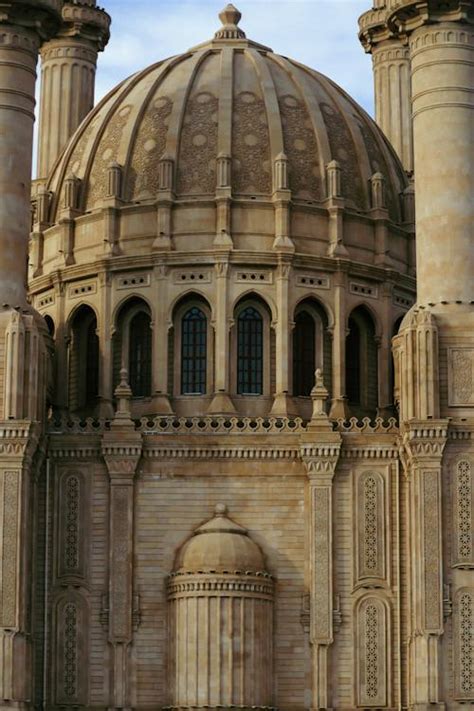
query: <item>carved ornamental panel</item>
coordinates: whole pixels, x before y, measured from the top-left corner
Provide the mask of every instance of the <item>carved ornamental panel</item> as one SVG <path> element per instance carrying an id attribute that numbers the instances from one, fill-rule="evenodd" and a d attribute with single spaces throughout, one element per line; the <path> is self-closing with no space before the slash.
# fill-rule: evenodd
<path id="1" fill-rule="evenodd" d="M 56 607 L 56 643 L 55 658 L 56 678 L 55 689 L 56 703 L 65 706 L 85 705 L 87 701 L 87 681 L 88 677 L 86 632 L 88 628 L 88 616 L 86 602 L 78 595 L 72 595 L 60 599 Z"/>
<path id="2" fill-rule="evenodd" d="M 88 533 L 89 527 L 85 518 L 88 510 L 86 484 L 83 474 L 77 471 L 64 471 L 61 475 L 59 480 L 58 513 L 59 529 L 58 533 L 57 574 L 59 578 L 73 578 L 83 581 L 87 576 L 87 561 Z"/>
<path id="3" fill-rule="evenodd" d="M 470 348 L 450 348 L 448 351 L 448 374 L 449 396 L 449 406 L 469 406 L 474 407 L 474 349 Z"/>
<path id="4" fill-rule="evenodd" d="M 453 517 L 454 527 L 453 550 L 453 565 L 457 567 L 469 568 L 474 566 L 473 515 L 474 494 L 473 477 L 473 466 L 470 460 L 463 458 L 456 462 L 452 479 L 453 484 Z"/>
<path id="5" fill-rule="evenodd" d="M 388 690 L 389 666 L 388 651 L 390 647 L 390 640 L 389 619 L 387 607 L 381 599 L 371 596 L 363 599 L 356 610 L 356 631 L 357 635 L 356 664 L 356 705 L 364 707 L 383 707 L 388 705 Z"/>
<path id="6" fill-rule="evenodd" d="M 454 651 L 454 665 L 455 699 L 474 701 L 474 588 L 460 590 L 456 595 L 454 609 L 454 629 L 453 633 Z"/>
<path id="7" fill-rule="evenodd" d="M 356 502 L 355 515 L 356 519 L 355 524 L 356 553 L 355 560 L 355 578 L 354 582 L 356 586 L 384 586 L 387 581 L 386 544 L 386 532 L 389 527 L 387 516 L 386 494 L 387 486 L 384 476 L 379 472 L 367 471 L 356 474 L 355 487 Z"/>

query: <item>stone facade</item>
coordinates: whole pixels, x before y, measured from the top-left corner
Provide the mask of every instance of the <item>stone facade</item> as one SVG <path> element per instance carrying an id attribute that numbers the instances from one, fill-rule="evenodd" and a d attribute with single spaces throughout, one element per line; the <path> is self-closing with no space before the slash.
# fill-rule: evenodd
<path id="1" fill-rule="evenodd" d="M 380 0 L 360 21 L 363 46 L 373 54 L 378 127 L 346 94 L 325 77 L 246 38 L 237 9 L 229 4 L 220 15 L 222 26 L 212 40 L 132 76 L 92 109 L 96 55 L 107 43 L 110 17 L 91 0 L 84 2 L 6 2 L 1 16 L 0 87 L 6 98 L 0 109 L 0 171 L 2 175 L 0 281 L 0 703 L 4 708 L 231 709 L 378 709 L 448 707 L 474 702 L 474 448 L 473 135 L 473 3 Z M 39 181 L 34 185 L 28 296 L 25 285 L 35 68 L 39 51 L 43 57 Z"/>

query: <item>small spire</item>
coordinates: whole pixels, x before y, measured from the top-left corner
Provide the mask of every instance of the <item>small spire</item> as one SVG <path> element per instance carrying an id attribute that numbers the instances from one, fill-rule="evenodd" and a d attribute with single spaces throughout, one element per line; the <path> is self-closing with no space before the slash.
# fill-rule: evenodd
<path id="1" fill-rule="evenodd" d="M 246 35 L 238 26 L 242 16 L 239 10 L 232 4 L 228 4 L 219 14 L 219 19 L 221 20 L 223 27 L 215 33 L 215 39 L 245 39 Z"/>

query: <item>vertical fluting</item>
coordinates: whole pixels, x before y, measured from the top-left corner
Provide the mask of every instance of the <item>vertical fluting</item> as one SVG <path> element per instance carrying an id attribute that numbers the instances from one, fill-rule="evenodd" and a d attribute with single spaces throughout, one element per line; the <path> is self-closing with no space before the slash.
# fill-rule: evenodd
<path id="1" fill-rule="evenodd" d="M 413 172 L 413 136 L 411 112 L 411 85 L 409 51 L 407 47 L 396 41 L 391 41 L 380 44 L 372 50 L 373 60 L 375 107 L 376 121 L 389 139 L 396 151 L 406 171 Z"/>
<path id="2" fill-rule="evenodd" d="M 41 53 L 41 94 L 38 149 L 38 177 L 42 179 L 46 178 L 65 145 L 81 122 L 93 107 L 94 99 L 96 69 L 98 52 L 103 50 L 109 38 L 110 18 L 104 11 L 95 7 L 95 2 L 78 6 L 71 2 L 65 2 L 62 11 L 62 26 L 57 36 L 42 46 Z"/>

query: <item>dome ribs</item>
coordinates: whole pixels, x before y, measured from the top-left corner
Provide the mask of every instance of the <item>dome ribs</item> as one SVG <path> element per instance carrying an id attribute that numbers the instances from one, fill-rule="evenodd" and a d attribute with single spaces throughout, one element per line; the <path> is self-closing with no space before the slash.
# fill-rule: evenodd
<path id="1" fill-rule="evenodd" d="M 291 65 L 280 57 L 273 55 L 266 55 L 277 89 L 281 118 L 285 153 L 288 159 L 289 185 L 293 198 L 320 201 L 324 199 L 323 183 L 325 162 L 321 160 L 316 128 L 300 85 L 296 82 L 295 77 L 291 71 Z"/>
<path id="2" fill-rule="evenodd" d="M 269 53 L 268 58 L 282 68 L 289 76 L 298 90 L 307 109 L 311 121 L 316 143 L 318 148 L 320 179 L 323 187 L 325 184 L 325 178 L 326 166 L 331 160 L 331 152 L 325 124 L 320 107 L 309 80 L 305 73 L 298 69 L 293 62 L 281 56 Z"/>
<path id="3" fill-rule="evenodd" d="M 217 154 L 220 78 L 219 56 L 214 53 L 206 55 L 195 75 L 187 97 L 180 135 L 180 142 L 178 154 L 176 191 L 179 196 L 190 195 L 214 195 L 216 186 L 216 166 Z"/>
<path id="4" fill-rule="evenodd" d="M 169 118 L 172 107 L 172 101 L 167 97 L 156 96 L 164 82 L 174 67 L 186 60 L 186 56 L 181 55 L 166 60 L 161 66 L 158 74 L 155 78 L 143 104 L 137 113 L 130 139 L 129 149 L 124 166 L 124 199 L 128 201 L 137 201 L 141 188 L 145 190 L 150 187 L 150 197 L 153 197 L 157 190 L 157 177 L 158 173 L 155 162 L 161 157 L 165 150 Z M 156 144 L 151 148 L 151 144 L 147 145 L 148 141 Z"/>
<path id="5" fill-rule="evenodd" d="M 209 50 L 202 50 L 192 54 L 189 59 L 188 73 L 187 80 L 182 82 L 176 89 L 174 96 L 174 100 L 172 113 L 169 122 L 165 152 L 166 157 L 176 164 L 181 150 L 181 141 L 182 129 L 188 101 L 193 89 L 194 84 L 198 71 L 205 59 L 209 55 Z M 176 179 L 176 171 L 175 172 L 175 181 Z"/>
<path id="6" fill-rule="evenodd" d="M 235 73 L 232 136 L 233 182 L 234 195 L 270 195 L 272 191 L 272 173 L 270 140 L 267 110 L 257 72 L 251 57 L 246 53 L 234 52 L 234 69 Z M 251 71 L 245 70 L 245 66 L 251 67 Z"/>

